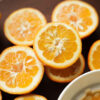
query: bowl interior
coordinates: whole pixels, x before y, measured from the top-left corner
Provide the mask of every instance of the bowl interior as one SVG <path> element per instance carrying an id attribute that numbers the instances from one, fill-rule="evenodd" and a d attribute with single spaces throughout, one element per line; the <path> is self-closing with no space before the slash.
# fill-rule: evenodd
<path id="1" fill-rule="evenodd" d="M 79 100 L 80 96 L 81 98 L 83 94 L 84 96 L 84 94 L 86 90 L 86 89 L 90 89 L 95 90 L 96 89 L 100 89 L 100 70 L 95 70 L 97 71 L 92 71 L 84 74 L 72 81 L 63 91 L 59 97 L 58 100 Z"/>

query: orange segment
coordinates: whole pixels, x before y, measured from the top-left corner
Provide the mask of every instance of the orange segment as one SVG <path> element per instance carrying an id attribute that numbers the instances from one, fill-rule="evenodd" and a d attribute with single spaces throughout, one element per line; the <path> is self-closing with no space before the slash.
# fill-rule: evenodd
<path id="1" fill-rule="evenodd" d="M 44 70 L 42 65 L 37 58 L 34 53 L 33 49 L 29 48 L 30 47 L 18 46 L 12 46 L 14 47 L 10 47 L 3 51 L 0 58 L 0 86 L 1 90 L 2 90 L 8 93 L 15 94 L 24 94 L 29 92 L 35 89 L 39 84 L 43 76 Z M 6 84 L 1 84 L 4 83 Z"/>
<path id="2" fill-rule="evenodd" d="M 26 68 L 26 72 L 28 72 L 31 76 L 35 76 L 37 74 L 38 70 L 39 70 L 37 66 L 35 66 L 31 68 Z"/>
<path id="3" fill-rule="evenodd" d="M 85 7 L 81 7 L 80 9 L 81 9 L 79 12 L 79 17 L 81 17 L 82 18 L 91 16 L 91 13 L 89 9 Z"/>
<path id="4" fill-rule="evenodd" d="M 17 74 L 16 79 L 18 87 L 23 88 L 25 88 L 30 85 L 31 82 L 32 84 L 32 78 L 31 74 L 28 73 L 30 72 L 20 72 L 22 73 L 18 73 L 18 76 Z M 34 71 L 35 71 L 35 70 L 34 69 Z"/>
<path id="5" fill-rule="evenodd" d="M 3 69 L 5 70 L 0 70 L 0 80 L 3 81 L 7 81 L 7 77 L 8 79 L 10 77 L 10 73 L 9 70 Z"/>
<path id="6" fill-rule="evenodd" d="M 15 62 L 16 64 L 16 57 L 14 52 L 10 52 L 12 53 L 8 53 L 5 57 L 7 59 L 5 59 L 8 65 L 8 61 L 10 63 Z"/>
<path id="7" fill-rule="evenodd" d="M 97 12 L 94 7 L 89 4 L 82 1 L 76 0 L 67 0 L 65 1 L 64 1 L 58 4 L 53 11 L 52 16 L 52 21 L 55 22 L 62 22 L 66 23 L 70 25 L 78 31 L 81 38 L 87 37 L 88 36 L 93 33 L 96 29 L 98 25 L 99 21 L 98 19 L 99 19 Z"/>
<path id="8" fill-rule="evenodd" d="M 92 25 L 92 19 L 89 17 L 85 18 L 83 18 L 83 23 L 90 26 Z"/>
<path id="9" fill-rule="evenodd" d="M 46 73 L 49 78 L 53 81 L 60 83 L 64 83 L 69 82 L 76 78 L 77 77 L 81 74 L 82 74 L 83 70 L 84 72 L 85 65 L 85 61 L 82 55 L 81 55 L 79 59 L 71 66 L 68 68 L 64 69 L 60 69 L 46 68 Z"/>
<path id="10" fill-rule="evenodd" d="M 32 45 L 34 37 L 41 28 L 46 24 L 46 20 L 44 16 L 41 12 L 36 9 L 32 8 L 22 8 L 24 9 L 20 9 L 14 12 L 7 18 L 5 22 L 4 27 L 5 34 L 8 39 L 9 40 L 13 43 L 19 45 Z"/>
<path id="11" fill-rule="evenodd" d="M 92 70 L 100 69 L 100 40 L 96 40 L 98 41 L 94 42 L 89 51 L 88 60 L 89 68 Z"/>
<path id="12" fill-rule="evenodd" d="M 34 45 L 34 47 L 36 54 L 41 61 L 46 65 L 51 67 L 54 68 L 60 69 L 68 67 L 74 63 L 78 58 L 80 55 L 82 46 L 81 48 L 81 41 L 76 31 L 71 27 L 63 23 L 51 23 L 47 24 L 43 29 L 41 29 L 35 38 Z"/>
<path id="13" fill-rule="evenodd" d="M 5 69 L 9 69 L 7 70 L 11 69 L 11 67 L 6 60 L 3 60 L 0 64 L 1 68 Z M 9 59 L 10 59 L 10 58 L 9 57 Z M 9 61 L 9 63 L 10 63 L 10 62 Z"/>
<path id="14" fill-rule="evenodd" d="M 0 100 L 2 100 L 2 95 L 0 90 Z"/>
<path id="15" fill-rule="evenodd" d="M 29 56 L 27 56 L 25 60 L 25 64 L 26 66 L 30 66 L 31 64 L 31 66 L 35 64 L 36 62 L 36 61 L 33 57 Z"/>
<path id="16" fill-rule="evenodd" d="M 15 98 L 14 100 L 46 100 L 48 99 L 43 96 L 34 94 L 32 94 L 30 95 L 20 96 Z"/>
<path id="17" fill-rule="evenodd" d="M 12 76 L 11 78 L 10 74 L 8 79 L 6 76 L 6 81 L 5 82 L 7 87 L 12 88 L 16 88 L 17 85 L 16 78 Z"/>

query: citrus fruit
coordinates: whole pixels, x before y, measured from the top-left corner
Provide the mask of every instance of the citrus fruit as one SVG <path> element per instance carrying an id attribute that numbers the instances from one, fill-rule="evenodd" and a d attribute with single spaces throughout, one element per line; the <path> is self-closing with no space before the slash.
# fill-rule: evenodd
<path id="1" fill-rule="evenodd" d="M 32 95 L 20 96 L 15 98 L 14 100 L 48 100 L 43 96 L 35 94 L 30 94 Z"/>
<path id="2" fill-rule="evenodd" d="M 2 100 L 2 95 L 0 90 L 0 100 Z"/>
<path id="3" fill-rule="evenodd" d="M 46 66 L 46 73 L 49 78 L 53 81 L 60 83 L 64 83 L 69 82 L 76 78 L 77 77 L 81 74 L 82 74 L 83 70 L 84 72 L 85 65 L 85 61 L 83 56 L 81 55 L 77 61 L 71 66 L 65 69 L 59 69 L 47 68 Z"/>
<path id="4" fill-rule="evenodd" d="M 85 96 L 81 97 L 83 98 L 79 100 L 100 100 L 100 90 L 96 91 L 88 90 L 87 92 L 86 90 Z"/>
<path id="5" fill-rule="evenodd" d="M 77 1 L 73 0 L 75 1 L 64 1 L 58 4 L 53 11 L 52 16 L 52 21 L 57 22 L 63 22 L 68 24 L 75 28 L 79 33 L 80 37 L 83 38 L 87 37 L 88 36 L 93 33 L 96 29 L 98 25 L 99 21 L 99 19 L 96 9 L 89 4 L 82 1 L 76 0 Z"/>
<path id="6" fill-rule="evenodd" d="M 15 11 L 11 14 L 10 15 L 6 20 L 4 26 L 4 31 L 5 35 L 8 39 L 10 41 L 14 44 L 19 45 L 25 45 L 29 46 L 33 44 L 33 41 L 34 37 L 41 28 L 46 24 L 46 20 L 44 16 L 39 10 L 32 8 L 23 8 L 21 9 L 20 9 L 16 11 Z"/>
<path id="7" fill-rule="evenodd" d="M 81 41 L 79 37 L 77 32 L 71 27 L 66 24 L 62 23 L 51 23 L 47 24 L 44 28 L 42 28 L 36 36 L 34 40 L 34 49 L 37 56 L 45 65 L 50 67 L 60 69 L 68 67 L 74 63 L 78 58 L 80 56 L 82 47 L 81 45 Z"/>
<path id="8" fill-rule="evenodd" d="M 30 92 L 34 90 L 39 84 L 42 79 L 44 71 L 44 69 L 42 65 L 35 55 L 33 49 L 29 47 L 21 46 L 14 46 L 10 47 L 6 49 L 1 53 L 0 60 L 0 89 L 8 93 L 13 94 L 25 94 Z"/>
<path id="9" fill-rule="evenodd" d="M 100 69 L 100 40 L 96 40 L 98 41 L 94 42 L 89 51 L 88 59 L 88 63 L 90 70 L 93 70 Z"/>

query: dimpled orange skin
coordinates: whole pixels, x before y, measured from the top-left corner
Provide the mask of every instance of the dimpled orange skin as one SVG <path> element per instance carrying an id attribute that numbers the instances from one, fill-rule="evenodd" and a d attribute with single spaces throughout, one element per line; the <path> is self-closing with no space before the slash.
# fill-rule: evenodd
<path id="1" fill-rule="evenodd" d="M 34 84 L 36 85 L 29 90 L 16 92 L 8 91 L 2 87 L 0 85 L 0 89 L 4 91 L 5 92 L 6 92 L 10 94 L 25 94 L 29 93 L 33 91 L 38 87 L 42 80 L 44 73 L 44 68 L 42 64 L 41 63 L 42 72 L 41 77 L 37 84 Z M 18 49 L 16 48 L 21 48 L 22 47 L 27 49 L 28 47 L 29 50 L 33 50 L 34 51 L 32 48 L 25 46 L 14 46 L 10 47 L 9 47 L 2 52 L 0 56 L 1 59 L 1 56 L 5 53 L 10 49 L 12 48 L 12 47 Z"/>
<path id="2" fill-rule="evenodd" d="M 82 2 L 84 4 L 93 8 L 97 17 L 97 23 L 94 29 L 93 29 L 87 34 L 81 37 L 80 35 L 81 40 L 82 39 L 89 37 L 97 28 L 99 24 L 99 16 L 96 10 L 93 6 L 88 3 L 85 2 L 81 0 L 67 0 L 63 1 L 57 5 L 54 9 L 52 13 L 51 19 L 53 22 L 53 17 L 55 14 L 56 10 L 62 3 L 74 1 L 78 2 Z"/>
<path id="3" fill-rule="evenodd" d="M 100 40 L 98 40 L 94 42 L 90 48 L 88 55 L 88 64 L 89 68 L 91 71 L 96 70 L 92 68 L 89 62 L 90 62 L 90 57 L 92 49 L 94 48 L 96 44 L 100 43 Z"/>

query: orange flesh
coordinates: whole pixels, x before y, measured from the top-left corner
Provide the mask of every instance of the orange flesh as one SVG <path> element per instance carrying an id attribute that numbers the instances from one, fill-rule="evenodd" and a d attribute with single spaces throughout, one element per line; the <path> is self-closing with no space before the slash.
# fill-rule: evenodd
<path id="1" fill-rule="evenodd" d="M 37 100 L 33 97 L 31 96 L 29 97 L 29 96 L 22 99 L 24 100 Z"/>
<path id="2" fill-rule="evenodd" d="M 81 100 L 100 100 L 100 92 L 96 92 L 94 93 L 90 92 L 86 94 L 86 96 Z"/>
<path id="3" fill-rule="evenodd" d="M 56 17 L 57 17 L 57 21 L 63 22 L 69 24 L 75 28 L 78 32 L 84 32 L 89 28 L 87 27 L 92 26 L 93 22 L 92 23 L 91 13 L 88 8 L 80 6 L 81 5 L 75 4 L 70 4 L 70 5 L 62 7 L 58 13 Z"/>
<path id="4" fill-rule="evenodd" d="M 65 77 L 74 76 L 79 70 L 80 72 L 81 60 L 79 59 L 78 58 L 77 62 L 68 68 L 64 69 L 60 69 L 60 70 L 49 68 L 50 73 L 51 73 L 56 76 Z"/>
<path id="5" fill-rule="evenodd" d="M 93 55 L 93 58 L 92 63 L 95 69 L 100 69 L 100 44 L 93 53 L 92 57 Z"/>
<path id="6" fill-rule="evenodd" d="M 37 32 L 43 25 L 41 24 L 43 24 L 41 20 L 38 16 L 38 15 L 33 12 L 30 12 L 26 10 L 26 11 L 21 12 L 23 13 L 16 13 L 14 17 L 13 15 L 12 21 L 9 23 L 8 28 L 10 33 L 16 40 L 21 41 L 32 41 L 34 37 Z"/>
<path id="7" fill-rule="evenodd" d="M 5 84 L 9 87 L 13 88 L 17 87 L 24 88 L 28 86 L 32 83 L 33 77 L 37 74 L 38 70 L 38 67 L 36 65 L 36 61 L 34 57 L 30 56 L 27 55 L 26 52 L 22 51 L 18 51 L 16 52 L 12 52 L 8 53 L 0 63 L 0 81 L 5 81 Z"/>
<path id="8" fill-rule="evenodd" d="M 62 63 L 66 61 L 66 60 L 70 60 L 73 56 L 74 52 L 76 52 L 77 48 L 76 37 L 74 33 L 69 29 L 68 29 L 65 27 L 61 25 L 57 25 L 59 26 L 51 26 L 44 31 L 46 32 L 43 32 L 40 36 L 40 40 L 38 42 L 39 49 L 43 51 L 43 55 L 46 59 L 51 60 L 52 60 L 57 63 Z"/>

